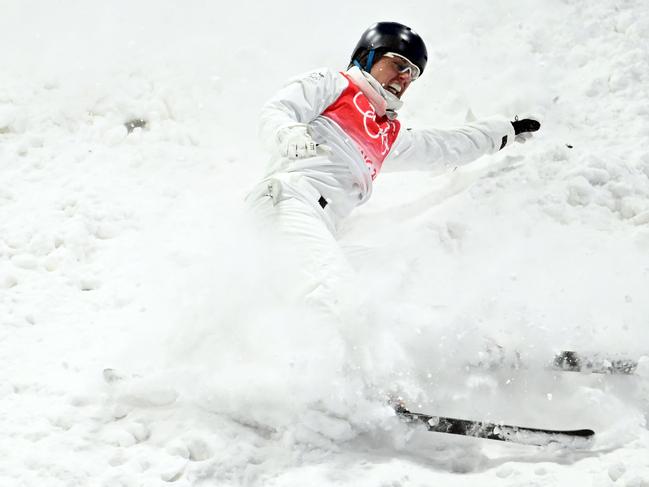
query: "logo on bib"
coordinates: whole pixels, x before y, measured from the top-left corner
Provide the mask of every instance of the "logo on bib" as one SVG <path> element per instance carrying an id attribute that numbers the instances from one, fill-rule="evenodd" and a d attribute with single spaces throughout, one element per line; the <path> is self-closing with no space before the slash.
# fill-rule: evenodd
<path id="1" fill-rule="evenodd" d="M 376 123 L 376 112 L 367 99 L 360 91 L 354 96 L 353 101 L 354 105 L 358 111 L 363 117 L 363 123 L 366 134 L 373 139 L 381 139 L 381 155 L 385 155 L 390 151 L 389 134 L 391 128 L 390 121 L 382 126 Z M 362 97 L 367 103 L 367 109 L 361 108 L 359 98 Z"/>
<path id="2" fill-rule="evenodd" d="M 341 128 L 356 144 L 362 157 L 370 172 L 372 179 L 376 177 L 399 132 L 400 126 L 398 120 L 389 120 L 386 116 L 378 117 L 374 109 L 368 99 L 356 85 L 348 78 L 349 84 L 337 100 L 324 111 L 322 115 L 337 123 Z"/>

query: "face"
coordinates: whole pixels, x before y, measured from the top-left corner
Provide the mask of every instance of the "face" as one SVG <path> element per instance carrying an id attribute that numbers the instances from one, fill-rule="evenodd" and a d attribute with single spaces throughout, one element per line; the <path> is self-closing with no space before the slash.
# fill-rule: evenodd
<path id="1" fill-rule="evenodd" d="M 399 72 L 403 67 L 403 61 L 397 58 L 383 56 L 380 60 L 375 63 L 371 69 L 370 73 L 381 85 L 385 89 L 399 98 L 401 98 L 412 81 L 412 76 L 410 72 Z"/>

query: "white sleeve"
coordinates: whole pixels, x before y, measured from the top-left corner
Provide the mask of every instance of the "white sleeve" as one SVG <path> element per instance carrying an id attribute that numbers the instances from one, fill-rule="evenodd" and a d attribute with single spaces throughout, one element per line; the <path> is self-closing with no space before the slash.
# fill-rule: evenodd
<path id="1" fill-rule="evenodd" d="M 260 116 L 259 135 L 264 146 L 273 150 L 277 142 L 277 133 L 281 128 L 298 125 L 305 125 L 313 120 L 338 98 L 347 85 L 347 81 L 341 74 L 324 68 L 293 78 L 263 106 Z"/>
<path id="2" fill-rule="evenodd" d="M 401 170 L 414 169 L 419 170 L 436 166 L 454 167 L 466 164 L 486 154 L 494 153 L 514 142 L 515 133 L 511 122 L 500 119 L 490 119 L 471 123 L 455 129 L 446 130 L 434 129 L 411 129 L 401 130 L 384 166 L 386 170 Z"/>

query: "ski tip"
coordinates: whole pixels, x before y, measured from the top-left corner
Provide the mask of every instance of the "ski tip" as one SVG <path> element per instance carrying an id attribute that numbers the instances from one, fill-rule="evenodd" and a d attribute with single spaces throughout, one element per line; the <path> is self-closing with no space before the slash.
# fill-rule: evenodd
<path id="1" fill-rule="evenodd" d="M 504 425 L 505 426 L 497 426 L 493 431 L 493 435 L 487 437 L 490 439 L 495 439 L 503 441 L 541 447 L 557 446 L 572 449 L 591 449 L 594 440 L 595 432 L 590 429 L 568 430 L 554 430 L 530 428 Z"/>
<path id="2" fill-rule="evenodd" d="M 594 437 L 595 433 L 596 432 L 590 429 L 581 429 L 579 430 L 574 430 L 565 432 L 571 436 L 572 436 L 584 438 L 589 438 Z"/>
<path id="3" fill-rule="evenodd" d="M 583 429 L 579 430 L 567 431 L 566 435 L 560 440 L 556 442 L 566 448 L 580 450 L 587 450 L 592 448 L 595 440 L 595 432 L 590 429 Z"/>

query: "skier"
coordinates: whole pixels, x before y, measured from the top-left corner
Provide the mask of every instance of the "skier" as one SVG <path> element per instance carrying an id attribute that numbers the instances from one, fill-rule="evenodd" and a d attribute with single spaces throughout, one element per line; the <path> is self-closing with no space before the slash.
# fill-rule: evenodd
<path id="1" fill-rule="evenodd" d="M 336 298 L 333 291 L 350 267 L 334 237 L 341 224 L 354 208 L 370 199 L 373 182 L 384 165 L 427 162 L 432 167 L 441 164 L 453 167 L 468 163 L 485 154 L 495 153 L 539 128 L 539 121 L 528 119 L 511 121 L 499 119 L 477 121 L 452 130 L 422 129 L 404 129 L 397 117 L 405 92 L 424 72 L 427 62 L 427 51 L 423 39 L 407 26 L 394 22 L 380 22 L 372 25 L 363 33 L 352 54 L 347 71 L 341 72 L 319 69 L 293 79 L 264 105 L 261 115 L 260 136 L 273 155 L 263 180 L 248 197 L 248 201 L 270 226 L 281 235 L 308 282 L 300 294 L 317 293 L 319 302 L 327 301 L 329 307 Z"/>

